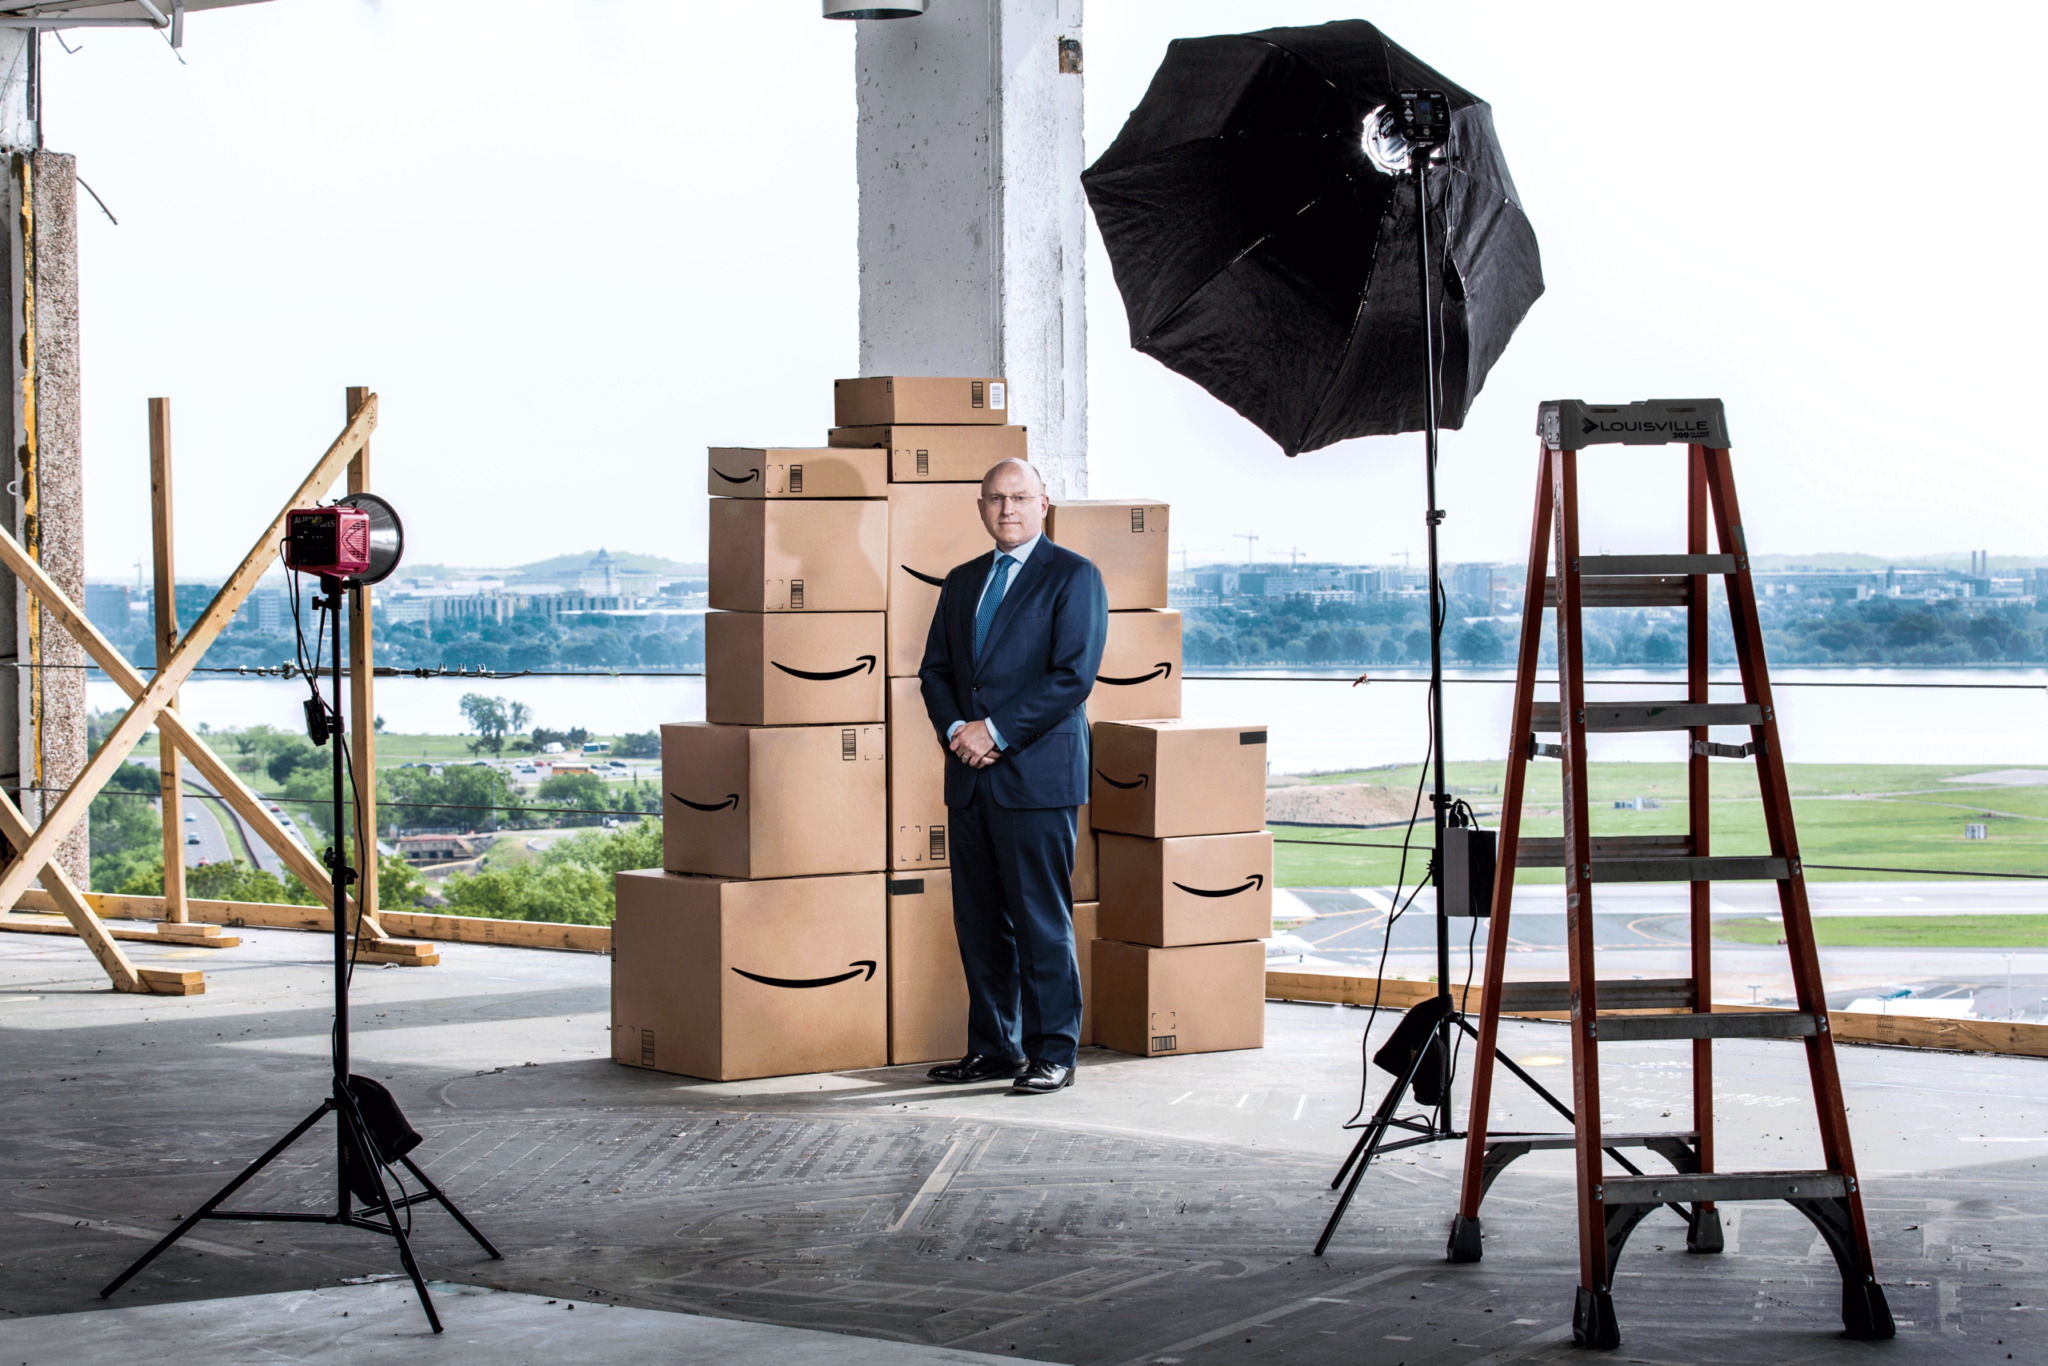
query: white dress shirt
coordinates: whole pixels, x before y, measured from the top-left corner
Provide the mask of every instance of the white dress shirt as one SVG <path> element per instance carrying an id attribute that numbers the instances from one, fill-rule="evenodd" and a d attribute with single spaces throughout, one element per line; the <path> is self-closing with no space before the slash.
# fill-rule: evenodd
<path id="1" fill-rule="evenodd" d="M 994 584 L 1001 560 L 1006 556 L 1015 562 L 1015 567 L 1004 586 L 1004 595 L 1015 585 L 1017 578 L 1029 557 L 1043 538 L 1042 532 L 1010 551 L 999 551 L 993 558 L 980 595 L 977 596 L 976 611 L 977 616 L 984 598 Z M 993 742 L 999 750 L 1006 747 L 993 721 L 985 718 L 984 723 Z M 957 721 L 948 729 L 947 738 L 949 743 L 967 723 L 963 721 Z"/>

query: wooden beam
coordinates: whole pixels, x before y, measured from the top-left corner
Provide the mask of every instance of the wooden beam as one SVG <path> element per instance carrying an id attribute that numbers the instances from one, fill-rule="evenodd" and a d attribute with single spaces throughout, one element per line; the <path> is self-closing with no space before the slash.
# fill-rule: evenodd
<path id="1" fill-rule="evenodd" d="M 525 921 L 388 911 L 383 918 L 387 930 L 417 939 L 605 953 L 612 949 L 610 926 Z M 332 925 L 323 907 L 194 899 L 188 904 L 195 915 L 242 926 L 329 932 Z M 150 921 L 163 919 L 163 898 L 86 892 L 86 901 L 100 916 Z M 23 909 L 54 910 L 45 894 L 31 889 L 19 904 Z M 426 947 L 392 939 L 376 946 L 378 950 L 415 950 Z"/>
<path id="2" fill-rule="evenodd" d="M 46 894 L 95 956 L 117 991 L 147 994 L 151 989 L 83 899 L 60 863 L 52 859 L 41 870 L 47 886 Z M 0 835 L 18 850 L 28 842 L 31 831 L 25 816 L 4 792 L 0 792 Z"/>
<path id="3" fill-rule="evenodd" d="M 151 398 L 147 404 L 150 446 L 153 561 L 154 565 L 153 630 L 156 663 L 160 669 L 176 650 L 178 636 L 174 569 L 170 405 L 169 398 Z M 167 735 L 159 735 L 159 761 L 166 919 L 176 924 L 187 921 L 183 823 L 183 797 L 177 746 Z M 174 695 L 167 704 L 174 709 L 178 702 Z"/>
<path id="4" fill-rule="evenodd" d="M 11 907 L 63 840 L 82 819 L 91 800 L 124 761 L 232 617 L 277 553 L 290 511 L 314 504 L 330 487 L 375 425 L 377 406 L 374 396 L 331 446 L 244 557 L 168 661 L 109 734 L 97 752 L 0 874 L 0 909 Z"/>
<path id="5" fill-rule="evenodd" d="M 374 923 L 379 911 L 379 862 L 376 844 L 377 819 L 372 608 L 372 589 L 365 588 L 350 594 L 349 633 L 350 695 L 355 796 L 361 828 L 365 833 L 368 847 L 359 853 L 355 900 Z M 346 487 L 350 494 L 370 492 L 370 444 L 366 438 L 349 462 Z M 347 420 L 353 421 L 374 396 L 366 386 L 346 389 L 345 406 Z"/>
<path id="6" fill-rule="evenodd" d="M 155 943 L 175 948 L 210 948 L 223 949 L 239 947 L 240 939 L 232 935 L 199 936 L 188 938 L 154 930 L 129 929 L 106 925 L 102 922 L 101 931 L 115 941 Z M 77 926 L 62 918 L 22 914 L 18 911 L 0 915 L 0 932 L 74 936 L 80 933 Z M 139 968 L 138 977 L 148 970 Z"/>
<path id="7" fill-rule="evenodd" d="M 276 853 L 325 905 L 330 899 L 329 875 L 324 867 L 268 811 L 257 796 L 170 707 L 156 717 L 162 739 L 166 737 Z M 37 564 L 22 553 L 18 545 L 0 529 L 0 561 L 29 582 L 32 590 L 41 595 L 45 606 L 130 699 L 141 697 L 146 688 L 145 680 L 120 651 L 108 641 Z M 360 927 L 374 939 L 387 937 L 373 917 Z"/>
<path id="8" fill-rule="evenodd" d="M 1871 1044 L 2048 1057 L 2048 1025 L 1829 1011 L 1830 1033 L 1839 1044 Z M 1271 1000 L 1339 1003 L 1362 1007 L 1372 1005 L 1377 986 L 1381 1007 L 1403 1011 L 1436 995 L 1434 983 L 1316 973 L 1269 971 L 1266 975 L 1266 996 Z M 1715 1003 L 1713 1013 L 1775 1013 L 1775 1008 Z M 1567 1020 L 1568 1012 L 1502 1012 L 1503 1017 L 1542 1020 Z M 1686 1014 L 1690 1010 L 1601 1011 L 1605 1015 Z M 1465 1010 L 1480 1010 L 1481 992 L 1471 991 Z"/>

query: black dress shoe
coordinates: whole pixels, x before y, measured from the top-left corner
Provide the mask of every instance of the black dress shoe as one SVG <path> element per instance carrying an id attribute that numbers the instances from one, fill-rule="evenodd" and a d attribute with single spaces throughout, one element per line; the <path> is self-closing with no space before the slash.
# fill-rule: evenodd
<path id="1" fill-rule="evenodd" d="M 1013 1084 L 1012 1093 L 1032 1095 L 1049 1094 L 1073 1085 L 1076 1068 L 1033 1058 L 1022 1074 Z"/>
<path id="2" fill-rule="evenodd" d="M 956 1063 L 941 1064 L 930 1069 L 927 1074 L 929 1081 L 947 1084 L 963 1084 L 1018 1077 L 1027 1067 L 1026 1059 L 1009 1059 L 970 1053 Z"/>

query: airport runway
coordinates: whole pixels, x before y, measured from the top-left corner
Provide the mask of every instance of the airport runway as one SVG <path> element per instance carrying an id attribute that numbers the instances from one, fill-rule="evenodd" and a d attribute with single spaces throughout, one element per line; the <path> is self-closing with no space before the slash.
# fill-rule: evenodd
<path id="1" fill-rule="evenodd" d="M 1856 997 L 1910 985 L 1919 997 L 1974 993 L 1981 1015 L 2021 1011 L 2032 1017 L 2048 1010 L 2048 949 L 1824 948 L 1820 953 L 1831 1007 L 1839 1010 Z M 1388 932 L 1394 887 L 1281 889 L 1278 900 L 1291 898 L 1317 915 L 1291 932 L 1301 943 L 1300 966 L 1374 974 L 1386 944 L 1386 975 L 1420 979 L 1434 974 L 1436 933 L 1431 892 L 1425 887 Z M 1686 899 L 1682 884 L 1596 886 L 1594 915 L 1602 976 L 1680 976 L 1688 972 Z M 2019 881 L 1807 883 L 1815 917 L 2048 914 L 2048 883 Z M 1561 980 L 1568 974 L 1562 885 L 1517 886 L 1506 975 L 1510 980 Z M 1714 999 L 1729 1002 L 1782 1003 L 1790 998 L 1790 977 L 1784 947 L 1717 942 L 1714 947 Z M 1774 883 L 1722 883 L 1713 888 L 1716 920 L 1777 916 Z M 1453 978 L 1462 980 L 1470 941 L 1475 975 L 1483 971 L 1488 921 L 1452 920 Z M 1277 954 L 1268 963 L 1278 970 L 1290 965 Z"/>

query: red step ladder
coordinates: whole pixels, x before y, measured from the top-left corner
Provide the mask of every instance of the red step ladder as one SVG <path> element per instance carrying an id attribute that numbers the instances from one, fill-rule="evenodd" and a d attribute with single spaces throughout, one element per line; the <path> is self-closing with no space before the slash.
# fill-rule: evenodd
<path id="1" fill-rule="evenodd" d="M 1687 1219 L 1689 1252 L 1722 1251 L 1718 1202 L 1783 1199 L 1815 1223 L 1842 1273 L 1842 1322 L 1853 1339 L 1891 1338 L 1895 1327 L 1874 1269 L 1829 1023 L 1721 403 L 1701 400 L 1603 406 L 1564 401 L 1541 406 L 1539 471 L 1531 543 L 1461 1199 L 1447 1251 L 1452 1261 L 1477 1261 L 1481 1254 L 1479 1207 L 1488 1189 L 1514 1159 L 1537 1149 L 1575 1150 L 1581 1274 L 1572 1323 L 1578 1346 L 1611 1349 L 1621 1342 L 1611 1294 L 1616 1262 L 1634 1226 L 1663 1206 Z M 1713 1141 L 1712 1048 L 1723 1038 L 1798 1040 L 1806 1052 L 1825 1165 L 1816 1171 L 1717 1171 Z M 1577 483 L 1581 449 L 1610 444 L 1687 446 L 1688 550 L 1682 555 L 1581 555 Z M 1595 838 L 1589 830 L 1587 735 L 1671 731 L 1688 741 L 1688 833 Z M 1716 1011 L 1711 1004 L 1710 886 L 1715 880 L 1775 880 L 1797 1000 L 1794 1011 Z M 1581 630 L 1585 610 L 1605 608 L 1685 607 L 1689 687 L 1684 701 L 1587 702 Z M 1501 1011 L 1570 1011 L 1572 1034 L 1571 1132 L 1489 1134 L 1487 1122 Z M 1690 975 L 1662 981 L 1599 979 L 1595 964 L 1594 889 L 1607 882 L 1676 882 L 1690 884 Z M 1606 1133 L 1601 1129 L 1600 1047 L 1643 1040 L 1692 1041 L 1692 1124 L 1674 1133 Z M 1503 983 L 1517 867 L 1564 867 L 1569 981 Z M 1715 856 L 1710 852 L 1708 765 L 1713 758 L 1754 760 L 1771 851 L 1765 856 Z M 1742 681 L 1741 702 L 1712 702 L 1708 695 L 1708 584 L 1723 575 Z M 1527 765 L 1533 758 L 1562 761 L 1564 836 L 1545 839 L 1520 835 Z M 1550 607 L 1557 623 L 1558 701 L 1535 700 L 1542 625 Z M 1648 1150 L 1669 1162 L 1672 1173 L 1645 1174 L 1622 1150 Z M 1714 744 L 1708 727 L 1748 726 L 1746 745 Z M 1710 516 L 1719 552 L 1707 550 Z"/>

